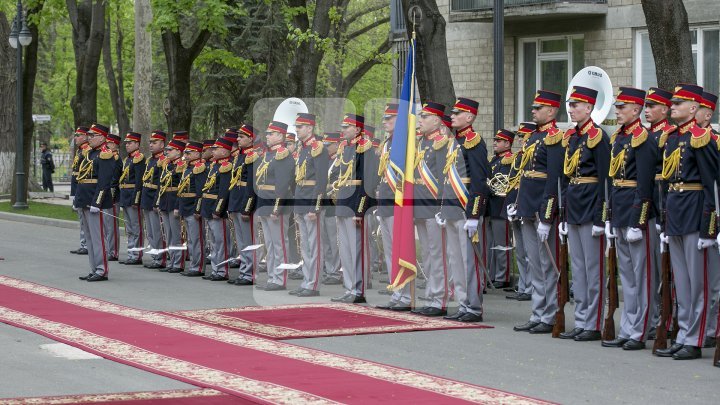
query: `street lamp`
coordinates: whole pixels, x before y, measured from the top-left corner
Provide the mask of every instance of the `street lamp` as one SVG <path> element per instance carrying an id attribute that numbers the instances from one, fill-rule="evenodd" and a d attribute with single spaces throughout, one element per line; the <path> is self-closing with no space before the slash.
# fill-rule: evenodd
<path id="1" fill-rule="evenodd" d="M 9 38 L 9 42 L 12 47 L 17 49 L 17 120 L 16 153 L 15 163 L 16 169 L 16 201 L 12 208 L 20 209 L 24 209 L 28 208 L 26 194 L 24 166 L 23 133 L 23 114 L 22 61 L 22 47 L 30 45 L 32 41 L 32 35 L 27 26 L 22 7 L 21 0 L 17 1 L 17 14 L 14 20 L 11 32 Z"/>

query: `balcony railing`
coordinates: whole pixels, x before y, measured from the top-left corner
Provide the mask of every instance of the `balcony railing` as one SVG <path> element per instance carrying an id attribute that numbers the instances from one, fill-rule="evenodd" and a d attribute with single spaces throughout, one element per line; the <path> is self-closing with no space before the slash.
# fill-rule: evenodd
<path id="1" fill-rule="evenodd" d="M 450 12 L 466 12 L 491 10 L 494 5 L 494 0 L 451 0 L 450 7 Z M 511 7 L 531 6 L 535 5 L 565 3 L 578 4 L 607 4 L 607 0 L 504 0 L 504 4 L 506 8 Z"/>

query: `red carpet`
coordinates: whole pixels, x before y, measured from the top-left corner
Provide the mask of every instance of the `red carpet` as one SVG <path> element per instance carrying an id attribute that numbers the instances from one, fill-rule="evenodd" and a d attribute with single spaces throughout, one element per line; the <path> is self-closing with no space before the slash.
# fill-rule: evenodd
<path id="1" fill-rule="evenodd" d="M 0 399 L 0 404 L 6 405 L 37 404 L 49 405 L 72 404 L 112 404 L 119 405 L 123 404 L 132 405 L 170 404 L 175 405 L 215 405 L 238 404 L 249 404 L 254 402 L 210 389 L 190 389 L 186 390 L 179 390 L 121 393 L 56 396 L 11 398 Z"/>
<path id="2" fill-rule="evenodd" d="M 432 318 L 411 314 L 407 312 L 397 312 L 350 304 L 299 304 L 267 307 L 246 307 L 172 312 L 173 314 L 233 330 L 250 333 L 273 339 L 287 339 L 400 332 L 472 328 L 492 328 L 488 325 L 463 323 L 436 318 Z"/>
<path id="3" fill-rule="evenodd" d="M 468 402 L 537 404 L 546 402 L 501 391 L 446 379 L 404 369 L 297 346 L 211 326 L 155 312 L 136 309 L 0 275 L 0 321 L 26 329 L 115 361 L 200 386 L 214 389 L 260 403 L 369 403 L 404 402 L 442 404 Z"/>

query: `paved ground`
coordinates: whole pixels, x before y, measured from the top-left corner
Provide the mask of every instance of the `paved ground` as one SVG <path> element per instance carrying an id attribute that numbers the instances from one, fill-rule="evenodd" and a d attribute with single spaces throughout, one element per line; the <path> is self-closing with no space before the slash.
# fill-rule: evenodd
<path id="1" fill-rule="evenodd" d="M 562 403 L 636 403 L 641 402 L 699 404 L 720 403 L 720 369 L 711 366 L 710 350 L 700 360 L 681 362 L 653 357 L 649 350 L 634 352 L 602 348 L 598 342 L 579 343 L 513 332 L 512 325 L 526 321 L 529 305 L 504 299 L 504 294 L 498 291 L 486 295 L 486 321 L 496 329 L 440 331 L 291 340 L 292 343 L 380 362 Z M 77 246 L 77 231 L 46 226 L 27 224 L 0 220 L 0 255 L 6 259 L 0 262 L 0 274 L 7 275 L 130 306 L 153 310 L 173 310 L 323 301 L 340 292 L 338 287 L 324 289 L 320 298 L 298 299 L 281 292 L 270 293 L 157 272 L 137 267 L 111 266 L 110 283 L 88 283 L 77 280 L 77 276 L 87 274 L 87 259 L 66 253 Z M 3 370 L 13 370 L 0 378 L 0 397 L 137 391 L 182 388 L 185 384 L 102 359 L 86 360 L 70 360 L 54 357 L 40 347 L 53 341 L 23 330 L 0 324 L 0 362 Z M 372 304 L 386 301 L 371 289 L 368 296 Z"/>

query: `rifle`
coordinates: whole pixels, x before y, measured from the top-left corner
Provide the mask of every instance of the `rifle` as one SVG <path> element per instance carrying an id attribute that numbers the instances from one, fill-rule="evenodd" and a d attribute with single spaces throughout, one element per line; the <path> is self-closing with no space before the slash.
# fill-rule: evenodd
<path id="1" fill-rule="evenodd" d="M 568 258 L 567 240 L 564 238 L 560 238 L 559 266 L 559 274 L 558 309 L 556 313 L 555 322 L 552 332 L 552 337 L 557 338 L 561 333 L 565 332 L 565 305 L 569 299 L 569 277 L 567 256 Z M 565 222 L 565 208 L 563 204 L 561 185 L 560 179 L 558 177 L 558 195 L 559 217 L 561 222 Z"/>
<path id="2" fill-rule="evenodd" d="M 669 249 L 666 246 L 661 255 L 661 311 L 660 318 L 657 327 L 656 337 L 653 346 L 653 353 L 660 349 L 665 349 L 669 346 L 667 345 L 668 331 L 668 325 L 672 317 L 671 276 Z M 659 198 L 660 220 L 661 230 L 664 230 L 665 219 L 667 214 L 662 205 L 662 184 L 658 184 L 659 194 Z"/>
<path id="3" fill-rule="evenodd" d="M 714 183 L 715 213 L 716 217 L 716 224 L 720 219 L 720 199 L 718 191 L 718 184 L 716 180 Z M 713 361 L 713 365 L 720 366 L 720 344 L 716 344 L 716 349 L 714 355 Z M 716 330 L 716 339 L 720 334 Z"/>
<path id="4" fill-rule="evenodd" d="M 614 238 L 608 238 L 607 260 L 608 276 L 608 281 L 607 285 L 608 293 L 608 310 L 604 322 L 602 334 L 602 339 L 609 341 L 615 339 L 615 334 L 614 313 L 617 309 L 619 305 L 617 278 L 617 273 L 616 250 Z M 612 210 L 611 208 L 607 182 L 605 182 L 605 191 L 606 219 L 612 221 Z"/>

